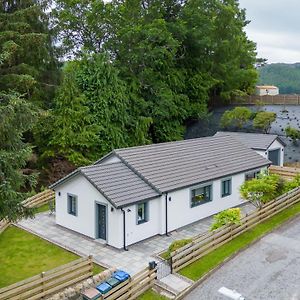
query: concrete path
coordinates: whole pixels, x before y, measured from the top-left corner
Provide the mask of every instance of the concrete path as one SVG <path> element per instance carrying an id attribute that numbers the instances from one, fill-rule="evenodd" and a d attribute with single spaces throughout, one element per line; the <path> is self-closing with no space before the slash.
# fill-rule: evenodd
<path id="1" fill-rule="evenodd" d="M 262 239 L 227 263 L 205 281 L 185 298 L 187 300 L 224 300 L 229 299 L 218 293 L 218 289 L 223 286 L 236 291 L 241 294 L 247 300 L 300 300 L 300 216 Z"/>
<path id="2" fill-rule="evenodd" d="M 156 236 L 128 247 L 130 251 L 119 250 L 109 246 L 104 245 L 99 242 L 55 224 L 55 215 L 49 215 L 48 212 L 37 214 L 35 218 L 19 221 L 18 226 L 43 238 L 64 248 L 82 256 L 93 255 L 95 262 L 106 267 L 115 267 L 123 269 L 133 275 L 146 267 L 150 261 L 159 260 L 155 255 L 167 249 L 174 240 L 189 238 L 206 232 L 209 228 L 212 222 L 212 217 L 204 219 L 175 231 L 168 236 Z M 254 210 L 251 204 L 241 206 L 244 213 Z"/>

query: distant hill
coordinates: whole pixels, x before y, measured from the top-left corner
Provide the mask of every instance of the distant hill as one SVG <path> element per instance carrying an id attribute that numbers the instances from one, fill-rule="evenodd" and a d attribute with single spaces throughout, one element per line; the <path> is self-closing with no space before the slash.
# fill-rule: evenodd
<path id="1" fill-rule="evenodd" d="M 274 85 L 279 87 L 281 94 L 296 94 L 294 93 L 300 94 L 300 63 L 291 64 L 277 63 L 269 64 L 262 67 L 259 70 L 260 75 L 259 84 L 264 85 Z"/>

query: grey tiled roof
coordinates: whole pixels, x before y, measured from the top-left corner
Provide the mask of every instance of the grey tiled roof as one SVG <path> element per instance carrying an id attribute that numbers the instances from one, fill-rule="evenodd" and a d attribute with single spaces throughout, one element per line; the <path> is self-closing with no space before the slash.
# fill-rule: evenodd
<path id="1" fill-rule="evenodd" d="M 229 136 L 220 136 L 218 137 L 211 137 L 157 144 L 115 150 L 91 166 L 80 168 L 54 184 L 49 188 L 54 188 L 62 183 L 69 178 L 79 173 L 86 177 L 110 202 L 117 207 L 121 207 L 144 200 L 159 197 L 162 193 L 175 190 L 194 185 L 199 183 L 216 179 L 239 173 L 269 165 L 270 162 L 254 151 L 246 147 L 236 139 Z M 108 159 L 116 155 L 121 160 L 118 162 L 109 163 Z"/>
<path id="2" fill-rule="evenodd" d="M 111 155 L 116 155 L 131 168 L 147 181 L 162 192 L 170 191 L 193 185 L 199 183 L 204 182 L 268 165 L 270 162 L 254 151 L 246 147 L 236 139 L 226 136 L 212 137 L 158 144 L 114 150 Z"/>
<path id="3" fill-rule="evenodd" d="M 132 171 L 122 162 L 114 162 L 116 163 L 101 164 L 84 167 L 78 169 L 50 187 L 54 188 L 58 185 L 63 182 L 71 176 L 78 174 L 81 174 L 97 189 L 116 207 L 121 207 L 131 203 L 153 198 L 158 197 L 160 194 L 152 188 L 137 175 Z"/>
<path id="4" fill-rule="evenodd" d="M 277 140 L 284 145 L 286 144 L 276 135 L 268 134 L 251 133 L 237 132 L 224 132 L 220 131 L 215 134 L 215 136 L 230 136 L 235 138 L 245 145 L 246 146 L 252 149 L 261 150 L 267 150 L 270 145 L 276 140 Z"/>

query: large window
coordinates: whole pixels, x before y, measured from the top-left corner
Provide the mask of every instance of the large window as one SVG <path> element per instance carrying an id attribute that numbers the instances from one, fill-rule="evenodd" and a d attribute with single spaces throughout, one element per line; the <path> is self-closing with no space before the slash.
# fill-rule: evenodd
<path id="1" fill-rule="evenodd" d="M 77 196 L 69 194 L 68 195 L 68 213 L 72 215 L 77 216 Z"/>
<path id="2" fill-rule="evenodd" d="M 222 197 L 225 197 L 231 195 L 232 191 L 232 180 L 230 179 L 226 179 L 221 181 L 221 193 Z"/>
<path id="3" fill-rule="evenodd" d="M 141 224 L 147 222 L 148 220 L 148 203 L 146 202 L 142 203 L 139 203 L 137 206 L 137 224 Z"/>
<path id="4" fill-rule="evenodd" d="M 212 185 L 207 185 L 205 186 L 204 186 L 191 190 L 191 207 L 193 207 L 212 201 Z"/>

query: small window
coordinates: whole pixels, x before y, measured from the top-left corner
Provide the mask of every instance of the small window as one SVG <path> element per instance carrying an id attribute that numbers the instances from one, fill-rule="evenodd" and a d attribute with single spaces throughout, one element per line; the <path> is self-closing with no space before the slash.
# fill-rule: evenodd
<path id="1" fill-rule="evenodd" d="M 212 185 L 209 185 L 201 187 L 191 190 L 191 207 L 193 207 L 212 201 Z"/>
<path id="2" fill-rule="evenodd" d="M 227 180 L 222 180 L 221 185 L 221 191 L 222 197 L 225 197 L 231 195 L 232 191 L 232 180 L 230 179 L 225 179 Z"/>
<path id="3" fill-rule="evenodd" d="M 77 216 L 77 196 L 68 194 L 68 213 L 72 215 Z"/>
<path id="4" fill-rule="evenodd" d="M 251 180 L 255 178 L 259 178 L 258 177 L 260 174 L 260 170 L 255 170 L 257 171 L 252 171 L 245 174 L 245 179 L 246 181 Z"/>
<path id="5" fill-rule="evenodd" d="M 148 220 L 148 203 L 144 202 L 146 203 L 139 203 L 137 206 L 137 224 L 141 224 L 147 222 Z"/>

